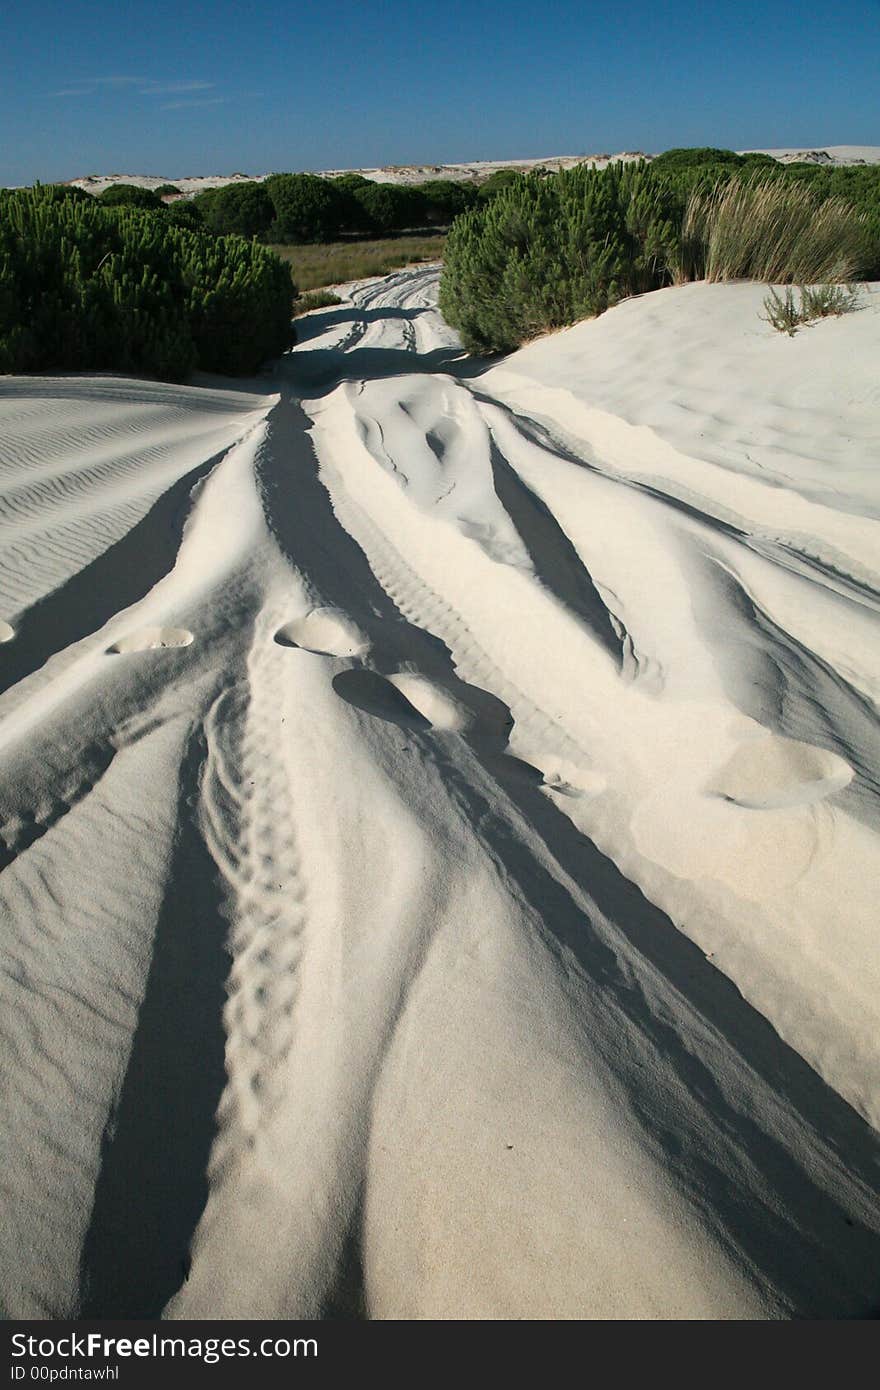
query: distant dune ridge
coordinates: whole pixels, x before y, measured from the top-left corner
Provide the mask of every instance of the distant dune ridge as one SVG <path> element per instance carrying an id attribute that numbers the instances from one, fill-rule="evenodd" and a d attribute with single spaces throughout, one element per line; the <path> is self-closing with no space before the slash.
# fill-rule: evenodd
<path id="1" fill-rule="evenodd" d="M 880 1299 L 880 971 L 876 927 L 880 671 L 880 284 L 862 288 L 859 310 L 786 338 L 762 319 L 762 285 L 692 284 L 630 299 L 596 319 L 539 340 L 490 367 L 467 357 L 438 313 L 436 264 L 345 288 L 340 303 L 300 319 L 298 345 L 261 381 L 174 386 L 113 376 L 0 377 L 0 1182 L 0 1297 L 6 1317 L 751 1318 L 870 1316 Z"/>
<path id="2" fill-rule="evenodd" d="M 498 170 L 508 168 L 528 170 L 540 167 L 555 170 L 585 164 L 600 168 L 616 160 L 629 161 L 653 157 L 640 151 L 611 154 L 569 155 L 519 160 L 479 161 L 441 165 L 414 165 L 318 171 L 324 178 L 354 172 L 374 181 L 402 184 L 424 183 L 436 179 L 478 182 Z M 69 180 L 74 185 L 97 194 L 116 183 L 127 183 L 155 189 L 170 182 L 187 195 L 236 182 L 265 179 L 270 171 L 257 175 L 235 173 L 228 175 L 202 176 L 130 175 L 126 174 L 90 175 Z M 767 153 L 785 163 L 803 161 L 830 166 L 880 163 L 880 146 L 830 146 L 813 149 L 768 149 L 748 152 Z"/>

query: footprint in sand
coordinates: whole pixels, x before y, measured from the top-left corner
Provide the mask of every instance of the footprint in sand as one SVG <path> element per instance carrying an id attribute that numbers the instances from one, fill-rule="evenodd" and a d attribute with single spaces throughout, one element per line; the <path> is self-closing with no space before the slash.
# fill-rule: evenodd
<path id="1" fill-rule="evenodd" d="M 706 793 L 747 809 L 770 810 L 800 806 L 821 800 L 847 786 L 853 777 L 853 770 L 845 760 L 831 752 L 808 744 L 768 734 L 742 744 L 714 775 L 705 788 Z"/>
<path id="2" fill-rule="evenodd" d="M 431 680 L 415 673 L 399 673 L 390 676 L 388 680 L 423 718 L 435 728 L 448 731 L 462 732 L 470 728 L 474 721 L 473 713 Z"/>
<path id="3" fill-rule="evenodd" d="M 388 678 L 368 670 L 349 670 L 338 673 L 332 680 L 333 690 L 346 702 L 368 714 L 402 726 L 427 729 L 431 723 Z"/>
<path id="4" fill-rule="evenodd" d="M 317 654 L 341 657 L 355 657 L 364 655 L 369 648 L 369 641 L 353 621 L 343 612 L 331 607 L 319 607 L 281 626 L 275 634 L 275 642 L 282 646 L 303 649 Z"/>
<path id="5" fill-rule="evenodd" d="M 13 639 L 16 635 L 15 630 L 7 621 L 0 620 L 0 643 L 4 643 Z"/>
<path id="6" fill-rule="evenodd" d="M 125 654 L 143 651 L 186 647 L 194 641 L 194 634 L 186 628 L 162 627 L 148 627 L 127 635 L 110 646 L 107 651 L 112 654 Z"/>
<path id="7" fill-rule="evenodd" d="M 601 773 L 582 768 L 565 759 L 550 755 L 541 755 L 528 759 L 543 773 L 543 790 L 574 799 L 586 798 L 598 795 L 606 789 L 606 780 Z"/>
<path id="8" fill-rule="evenodd" d="M 459 681 L 455 688 L 462 695 L 453 694 L 438 682 L 412 671 L 404 671 L 385 676 L 367 670 L 351 670 L 339 674 L 333 681 L 334 689 L 343 699 L 369 713 L 395 723 L 481 737 L 499 750 L 506 746 L 512 721 L 508 707 L 489 692 Z"/>

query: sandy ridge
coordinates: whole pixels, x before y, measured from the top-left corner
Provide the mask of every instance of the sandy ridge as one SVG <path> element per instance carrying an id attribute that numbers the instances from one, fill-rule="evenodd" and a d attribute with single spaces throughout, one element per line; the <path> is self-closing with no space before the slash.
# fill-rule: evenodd
<path id="1" fill-rule="evenodd" d="M 243 393 L 95 378 L 4 381 L 0 590 L 5 595 L 0 716 L 4 1028 L 5 1311 L 14 1316 L 100 1316 L 651 1317 L 854 1316 L 874 1306 L 880 1224 L 877 1190 L 877 986 L 871 887 L 878 815 L 876 708 L 880 695 L 871 383 L 880 343 L 874 286 L 860 314 L 778 343 L 750 286 L 690 286 L 633 301 L 492 367 L 468 361 L 435 309 L 438 269 L 433 266 L 350 288 L 342 305 L 312 314 L 272 382 Z M 848 350 L 846 397 L 835 364 Z"/>

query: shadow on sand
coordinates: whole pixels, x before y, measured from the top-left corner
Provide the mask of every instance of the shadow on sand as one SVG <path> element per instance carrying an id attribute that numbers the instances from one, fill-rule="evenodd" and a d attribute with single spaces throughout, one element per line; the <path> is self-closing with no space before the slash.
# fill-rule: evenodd
<path id="1" fill-rule="evenodd" d="M 83 1253 L 81 1319 L 154 1319 L 188 1276 L 190 1242 L 208 1196 L 207 1162 L 215 1131 L 215 1114 L 225 1084 L 223 1010 L 230 959 L 225 948 L 226 925 L 221 915 L 216 869 L 194 817 L 204 750 L 201 733 L 193 736 L 181 770 L 180 788 L 181 820 L 165 898 L 156 933 L 151 966 L 117 1112 L 105 1137 L 93 1211 Z"/>

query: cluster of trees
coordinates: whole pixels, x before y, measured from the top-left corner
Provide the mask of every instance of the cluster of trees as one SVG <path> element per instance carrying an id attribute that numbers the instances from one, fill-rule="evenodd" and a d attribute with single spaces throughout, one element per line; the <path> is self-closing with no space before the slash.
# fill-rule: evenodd
<path id="1" fill-rule="evenodd" d="M 329 242 L 346 235 L 382 236 L 406 230 L 448 226 L 459 214 L 490 198 L 519 175 L 505 169 L 481 187 L 449 180 L 438 180 L 417 185 L 379 184 L 353 172 L 328 180 L 312 174 L 276 174 L 261 182 L 244 181 L 205 191 L 194 198 L 165 204 L 163 197 L 180 191 L 172 184 L 153 190 L 129 184 L 111 185 L 96 198 L 104 206 L 131 207 L 160 212 L 177 225 L 204 229 L 218 235 L 238 235 L 272 244 L 303 244 Z M 69 193 L 85 200 L 93 196 L 72 187 Z"/>
<path id="2" fill-rule="evenodd" d="M 197 368 L 234 375 L 253 373 L 265 360 L 286 350 L 291 340 L 291 302 L 295 292 L 288 266 L 267 248 L 237 237 L 216 237 L 176 223 L 163 210 L 81 194 L 77 189 L 39 187 L 0 193 L 0 372 L 25 372 L 56 369 L 108 369 L 144 373 L 170 380 L 184 380 Z"/>
<path id="3" fill-rule="evenodd" d="M 163 202 L 173 185 L 154 191 L 128 185 L 114 185 L 97 197 L 66 185 L 0 192 L 0 372 L 108 368 L 182 380 L 195 369 L 246 375 L 290 345 L 293 286 L 288 267 L 264 243 L 328 242 L 345 233 L 385 234 L 414 226 L 449 225 L 440 306 L 472 352 L 506 352 L 540 332 L 601 312 L 621 298 L 689 278 L 762 278 L 781 284 L 880 276 L 880 166 L 782 165 L 768 157 L 707 148 L 668 151 L 653 161 L 525 175 L 505 168 L 479 187 L 443 180 L 415 186 L 379 184 L 353 173 L 330 180 L 307 174 L 276 174 L 262 182 L 238 182 L 185 201 Z"/>
<path id="4" fill-rule="evenodd" d="M 601 172 L 580 167 L 549 176 L 514 175 L 494 196 L 457 218 L 447 239 L 439 302 L 446 319 L 460 331 L 467 350 L 480 353 L 508 352 L 536 334 L 599 313 L 623 297 L 689 278 L 771 278 L 780 283 L 880 275 L 880 166 L 830 169 L 812 165 L 782 165 L 765 155 L 737 155 L 729 150 L 673 150 L 649 163 L 613 164 Z"/>
<path id="5" fill-rule="evenodd" d="M 327 180 L 314 174 L 274 174 L 261 183 L 233 184 L 198 195 L 191 204 L 202 216 L 207 226 L 220 235 L 235 232 L 277 244 L 328 243 L 346 234 L 383 235 L 408 229 L 448 225 L 458 215 L 476 203 L 478 195 L 476 187 L 443 180 L 412 186 L 376 183 L 354 173 Z"/>

